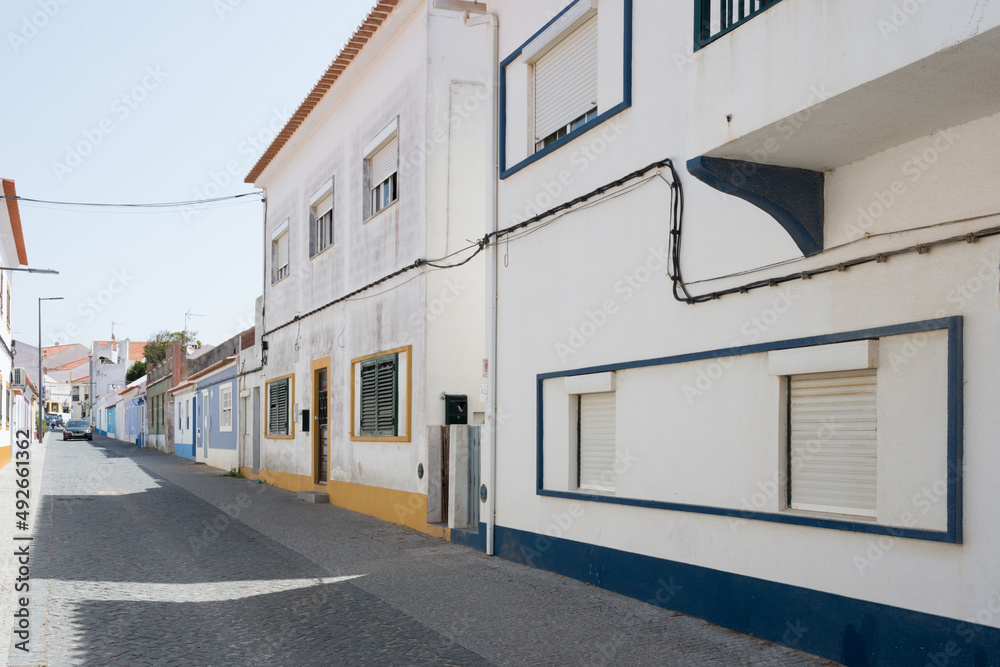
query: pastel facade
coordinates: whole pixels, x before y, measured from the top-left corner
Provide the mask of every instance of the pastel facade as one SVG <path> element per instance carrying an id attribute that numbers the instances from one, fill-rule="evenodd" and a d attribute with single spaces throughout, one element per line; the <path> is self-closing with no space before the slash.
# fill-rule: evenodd
<path id="1" fill-rule="evenodd" d="M 468 423 L 484 421 L 486 403 L 479 400 L 484 383 L 485 334 L 484 273 L 475 261 L 459 268 L 438 271 L 420 261 L 441 258 L 439 265 L 457 264 L 474 254 L 485 225 L 490 98 L 490 46 L 488 29 L 466 29 L 459 14 L 435 10 L 420 0 L 379 3 L 247 180 L 264 189 L 268 198 L 265 257 L 266 289 L 254 350 L 241 353 L 240 400 L 260 408 L 244 429 L 240 463 L 244 473 L 290 489 L 328 492 L 332 503 L 440 535 L 441 475 L 432 480 L 432 460 L 440 467 L 441 450 L 432 437 L 446 421 L 443 394 L 468 396 Z"/>

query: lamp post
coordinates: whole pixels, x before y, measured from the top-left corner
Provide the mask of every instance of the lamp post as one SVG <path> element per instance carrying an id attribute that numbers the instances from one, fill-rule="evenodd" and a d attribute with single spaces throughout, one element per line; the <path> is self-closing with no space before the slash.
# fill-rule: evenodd
<path id="1" fill-rule="evenodd" d="M 42 439 L 42 421 L 44 413 L 44 399 L 45 395 L 44 386 L 44 379 L 42 365 L 42 337 L 41 302 L 49 300 L 62 300 L 64 297 L 38 297 L 38 312 L 38 354 L 40 405 L 38 428 L 37 434 L 39 443 Z"/>

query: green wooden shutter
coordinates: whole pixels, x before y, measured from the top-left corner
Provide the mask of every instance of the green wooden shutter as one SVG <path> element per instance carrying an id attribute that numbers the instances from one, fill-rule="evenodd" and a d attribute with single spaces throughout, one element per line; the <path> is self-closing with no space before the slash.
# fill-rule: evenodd
<path id="1" fill-rule="evenodd" d="M 288 435 L 288 379 L 278 381 L 272 382 L 269 386 L 269 402 L 268 431 L 270 435 Z"/>
<path id="2" fill-rule="evenodd" d="M 361 435 L 372 437 L 393 437 L 397 435 L 397 412 L 396 408 L 398 395 L 397 380 L 397 355 L 393 354 L 364 361 L 361 366 L 361 398 L 360 402 L 361 418 L 360 423 Z"/>

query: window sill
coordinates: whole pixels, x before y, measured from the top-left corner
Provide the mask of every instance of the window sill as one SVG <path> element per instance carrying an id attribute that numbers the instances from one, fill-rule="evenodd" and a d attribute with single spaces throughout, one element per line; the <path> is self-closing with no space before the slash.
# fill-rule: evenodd
<path id="1" fill-rule="evenodd" d="M 378 212 L 371 215 L 363 221 L 363 224 L 366 224 L 382 216 L 388 212 L 392 210 L 398 205 L 400 200 L 397 197 L 397 200 L 393 202 L 388 206 L 384 208 Z"/>
<path id="2" fill-rule="evenodd" d="M 321 250 L 310 256 L 310 261 L 314 260 L 324 254 L 333 249 L 335 244 L 332 243 L 327 246 Z"/>
<path id="3" fill-rule="evenodd" d="M 787 508 L 779 509 L 780 515 L 795 516 L 836 521 L 863 522 L 878 525 L 877 517 L 871 516 L 842 513 L 828 512 L 813 510 Z"/>
<path id="4" fill-rule="evenodd" d="M 602 113 L 595 118 L 560 138 L 551 144 L 533 153 L 509 168 L 505 167 L 506 157 L 503 158 L 500 179 L 503 180 L 513 175 L 528 166 L 534 163 L 601 125 L 615 116 L 631 107 L 631 102 L 623 102 Z M 501 150 L 505 153 L 502 143 Z"/>

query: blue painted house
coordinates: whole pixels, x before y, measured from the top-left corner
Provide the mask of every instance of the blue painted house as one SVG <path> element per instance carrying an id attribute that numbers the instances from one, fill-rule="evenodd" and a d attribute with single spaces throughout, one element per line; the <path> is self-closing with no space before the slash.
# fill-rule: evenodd
<path id="1" fill-rule="evenodd" d="M 170 391 L 174 407 L 174 453 L 179 456 L 228 470 L 238 465 L 237 436 L 237 409 L 235 397 L 237 390 L 236 355 L 225 358 L 193 375 Z"/>

